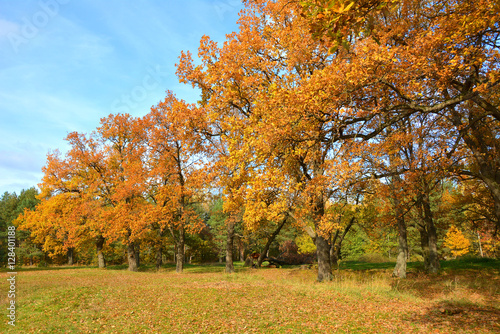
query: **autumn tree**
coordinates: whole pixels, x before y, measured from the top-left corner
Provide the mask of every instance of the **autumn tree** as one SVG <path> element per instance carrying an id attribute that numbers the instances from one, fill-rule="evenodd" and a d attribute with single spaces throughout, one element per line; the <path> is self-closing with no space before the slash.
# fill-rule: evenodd
<path id="1" fill-rule="evenodd" d="M 177 71 L 181 81 L 190 83 L 202 89 L 208 119 L 228 134 L 229 150 L 235 165 L 243 161 L 247 163 L 248 182 L 240 191 L 245 199 L 245 219 L 252 224 L 259 222 L 263 215 L 269 221 L 280 221 L 286 212 L 311 235 L 317 245 L 320 281 L 331 279 L 329 244 L 333 224 L 325 213 L 325 205 L 329 199 L 363 173 L 358 157 L 365 149 L 363 142 L 380 134 L 385 127 L 395 123 L 406 115 L 388 113 L 382 117 L 384 107 L 391 100 L 389 96 L 375 97 L 368 80 L 358 78 L 369 74 L 363 70 L 374 59 L 368 59 L 352 67 L 351 55 L 341 50 L 336 54 L 328 54 L 328 48 L 310 38 L 307 21 L 294 14 L 294 3 L 284 2 L 248 1 L 246 10 L 240 18 L 240 31 L 229 36 L 224 46 L 220 48 L 207 37 L 203 37 L 199 52 L 203 65 L 195 66 L 189 53 L 183 54 Z M 245 143 L 236 148 L 233 143 Z"/>
<path id="2" fill-rule="evenodd" d="M 461 229 L 463 231 L 467 232 L 467 237 L 472 241 L 471 246 L 473 251 L 481 257 L 495 257 L 498 252 L 499 238 L 494 211 L 494 205 L 491 193 L 480 180 L 473 178 L 466 179 L 460 178 L 460 183 L 449 183 L 444 190 L 439 208 L 440 213 L 449 224 Z"/>
<path id="3" fill-rule="evenodd" d="M 469 252 L 470 242 L 463 234 L 460 230 L 458 230 L 453 224 L 446 234 L 444 241 L 445 246 L 450 249 L 451 253 L 453 257 L 461 256 L 466 254 Z"/>
<path id="4" fill-rule="evenodd" d="M 51 212 L 52 215 L 56 214 L 60 222 L 57 226 L 77 238 L 94 238 L 97 251 L 99 267 L 105 266 L 102 250 L 105 241 L 121 240 L 127 247 L 129 270 L 136 271 L 138 262 L 135 246 L 148 226 L 141 215 L 140 207 L 144 202 L 142 195 L 144 191 L 144 173 L 142 157 L 144 153 L 144 131 L 141 125 L 129 115 L 111 115 L 101 120 L 101 126 L 88 136 L 77 133 L 70 133 L 67 138 L 71 147 L 63 159 L 57 152 L 48 155 L 47 164 L 44 168 L 44 177 L 41 184 L 42 192 L 41 197 L 46 199 L 47 203 L 59 201 L 55 208 L 71 207 L 67 214 L 63 212 Z M 64 241 L 58 238 L 59 242 Z"/>
<path id="5" fill-rule="evenodd" d="M 159 232 L 169 231 L 175 243 L 176 249 L 176 270 L 179 274 L 183 270 L 186 232 L 198 232 L 203 226 L 203 222 L 197 213 L 194 205 L 203 202 L 204 191 L 210 184 L 209 174 L 203 160 L 206 148 L 203 142 L 196 132 L 187 130 L 192 126 L 193 120 L 197 111 L 194 105 L 189 105 L 175 97 L 172 92 L 167 92 L 165 99 L 152 108 L 150 112 L 143 120 L 147 133 L 147 162 L 148 166 L 147 185 L 147 196 L 151 203 L 148 207 L 147 219 L 155 225 Z"/>
<path id="6" fill-rule="evenodd" d="M 42 245 L 42 249 L 53 259 L 63 256 L 67 257 L 67 264 L 73 265 L 76 252 L 88 238 L 84 217 L 81 212 L 82 204 L 74 194 L 69 193 L 65 193 L 46 198 L 40 196 L 41 200 L 34 210 L 27 210 L 14 221 L 19 227 L 20 230 L 30 231 L 33 242 Z"/>
<path id="7" fill-rule="evenodd" d="M 397 1 L 356 1 L 349 3 L 342 1 L 304 1 L 302 13 L 308 18 L 313 35 L 328 45 L 338 44 L 339 39 L 348 43 L 349 58 L 352 62 L 346 75 L 357 68 L 357 64 L 363 64 L 364 68 L 357 80 L 366 92 L 364 102 L 386 97 L 390 99 L 380 101 L 374 110 L 379 114 L 392 113 L 397 117 L 415 113 L 441 115 L 446 122 L 442 126 L 443 131 L 453 132 L 457 142 L 447 148 L 447 154 L 452 156 L 461 145 L 467 148 L 471 162 L 467 168 L 456 171 L 480 179 L 488 188 L 494 199 L 495 216 L 498 224 L 500 213 L 500 191 L 498 175 L 498 130 L 500 115 L 498 107 L 499 47 L 499 4 L 494 1 L 425 1 L 401 0 Z"/>

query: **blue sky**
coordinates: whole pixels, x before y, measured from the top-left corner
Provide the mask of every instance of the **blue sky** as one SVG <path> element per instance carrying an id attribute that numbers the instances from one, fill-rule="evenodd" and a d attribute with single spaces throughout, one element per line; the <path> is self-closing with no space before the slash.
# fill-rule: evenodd
<path id="1" fill-rule="evenodd" d="M 15 192 L 37 185 L 42 179 L 41 169 L 50 150 L 58 149 L 64 153 L 68 147 L 64 139 L 69 132 L 89 133 L 97 127 L 101 118 L 113 113 L 127 112 L 134 116 L 142 116 L 165 96 L 165 90 L 172 90 L 178 97 L 196 103 L 199 94 L 189 86 L 179 84 L 174 72 L 181 50 L 189 50 L 196 55 L 201 36 L 206 35 L 219 42 L 224 41 L 225 35 L 237 30 L 238 12 L 243 8 L 240 0 L 167 0 L 163 1 L 67 0 L 10 1 L 0 0 L 0 193 Z"/>

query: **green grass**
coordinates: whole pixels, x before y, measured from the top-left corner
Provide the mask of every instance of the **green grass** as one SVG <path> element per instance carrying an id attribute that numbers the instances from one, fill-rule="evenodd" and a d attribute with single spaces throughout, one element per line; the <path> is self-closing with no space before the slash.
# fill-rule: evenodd
<path id="1" fill-rule="evenodd" d="M 441 261 L 441 268 L 445 270 L 448 269 L 493 269 L 500 270 L 500 260 L 496 259 L 482 258 L 469 258 L 464 258 L 445 261 Z"/>
<path id="2" fill-rule="evenodd" d="M 444 270 L 455 269 L 471 269 L 484 270 L 495 269 L 500 270 L 500 260 L 496 259 L 482 258 L 463 258 L 444 261 L 440 261 L 441 268 Z M 385 269 L 393 269 L 395 265 L 395 262 L 372 263 L 360 261 L 340 261 L 340 269 L 362 270 Z M 407 264 L 408 272 L 416 269 L 420 270 L 424 267 L 421 262 L 408 262 Z"/>
<path id="3" fill-rule="evenodd" d="M 342 263 L 344 270 L 335 270 L 333 282 L 317 284 L 315 270 L 296 267 L 277 269 L 245 269 L 240 262 L 236 264 L 236 274 L 224 274 L 224 264 L 186 265 L 183 274 L 175 274 L 175 265 L 167 265 L 157 272 L 153 266 L 142 266 L 140 272 L 128 272 L 124 266 L 111 266 L 105 270 L 93 268 L 48 268 L 19 271 L 17 275 L 17 327 L 11 328 L 6 323 L 6 310 L 0 325 L 0 332 L 13 333 L 334 333 L 498 333 L 500 329 L 500 300 L 498 261 L 455 260 L 443 263 L 443 272 L 438 275 L 426 275 L 419 271 L 405 280 L 390 278 L 392 266 L 346 262 Z M 0 309 L 7 310 L 7 284 L 0 283 Z M 0 281 L 6 283 L 7 273 L 1 272 Z"/>

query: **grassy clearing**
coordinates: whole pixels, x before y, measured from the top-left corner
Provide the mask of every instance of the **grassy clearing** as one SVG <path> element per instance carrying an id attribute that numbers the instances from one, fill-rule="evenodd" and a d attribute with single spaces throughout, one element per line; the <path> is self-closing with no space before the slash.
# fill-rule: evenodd
<path id="1" fill-rule="evenodd" d="M 500 333 L 500 304 L 499 275 L 500 261 L 496 261 L 496 267 L 490 263 L 471 266 L 453 264 L 446 266 L 441 274 L 429 276 L 414 269 L 405 281 L 390 278 L 391 270 L 367 265 L 362 270 L 355 266 L 335 272 L 334 282 L 317 284 L 314 270 L 302 270 L 297 267 L 278 269 L 247 269 L 237 265 L 237 274 L 225 275 L 223 265 L 188 266 L 183 274 L 175 274 L 173 266 L 167 266 L 157 273 L 148 267 L 143 267 L 141 272 L 131 273 L 118 266 L 102 270 L 91 268 L 21 271 L 17 274 L 17 325 L 14 330 L 6 324 L 6 313 L 0 324 L 0 332 L 13 333 L 324 333 Z M 7 284 L 0 284 L 1 309 L 7 310 Z M 7 274 L 0 273 L 1 281 L 6 282 Z"/>

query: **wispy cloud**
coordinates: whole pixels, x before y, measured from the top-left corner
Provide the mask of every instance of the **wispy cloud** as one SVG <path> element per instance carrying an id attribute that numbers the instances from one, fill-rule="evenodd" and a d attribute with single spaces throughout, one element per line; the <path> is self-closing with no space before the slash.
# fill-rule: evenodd
<path id="1" fill-rule="evenodd" d="M 190 50 L 196 54 L 201 36 L 205 34 L 216 40 L 222 41 L 226 35 L 236 29 L 237 14 L 242 5 L 238 0 L 140 1 L 124 3 L 117 0 L 104 1 L 92 0 L 83 2 L 64 0 L 20 1 L 12 2 L 0 0 L 2 7 L 0 14 L 0 120 L 0 191 L 20 191 L 20 186 L 27 187 L 40 183 L 41 171 L 48 151 L 58 148 L 64 153 L 68 147 L 64 140 L 68 132 L 75 131 L 89 133 L 99 125 L 99 119 L 115 112 L 127 112 L 138 117 L 147 113 L 150 107 L 164 98 L 166 90 L 173 90 L 178 97 L 190 102 L 196 102 L 199 92 L 179 83 L 175 75 L 175 65 L 181 50 Z M 12 47 L 12 35 L 25 38 L 17 49 Z M 42 7 L 50 1 L 59 5 L 50 9 Z M 29 34 L 30 23 L 36 28 L 36 33 Z"/>
<path id="2" fill-rule="evenodd" d="M 8 36 L 10 36 L 13 34 L 18 34 L 20 31 L 20 25 L 15 23 L 16 22 L 12 22 L 2 19 L 0 19 L 0 39 L 8 39 Z"/>

